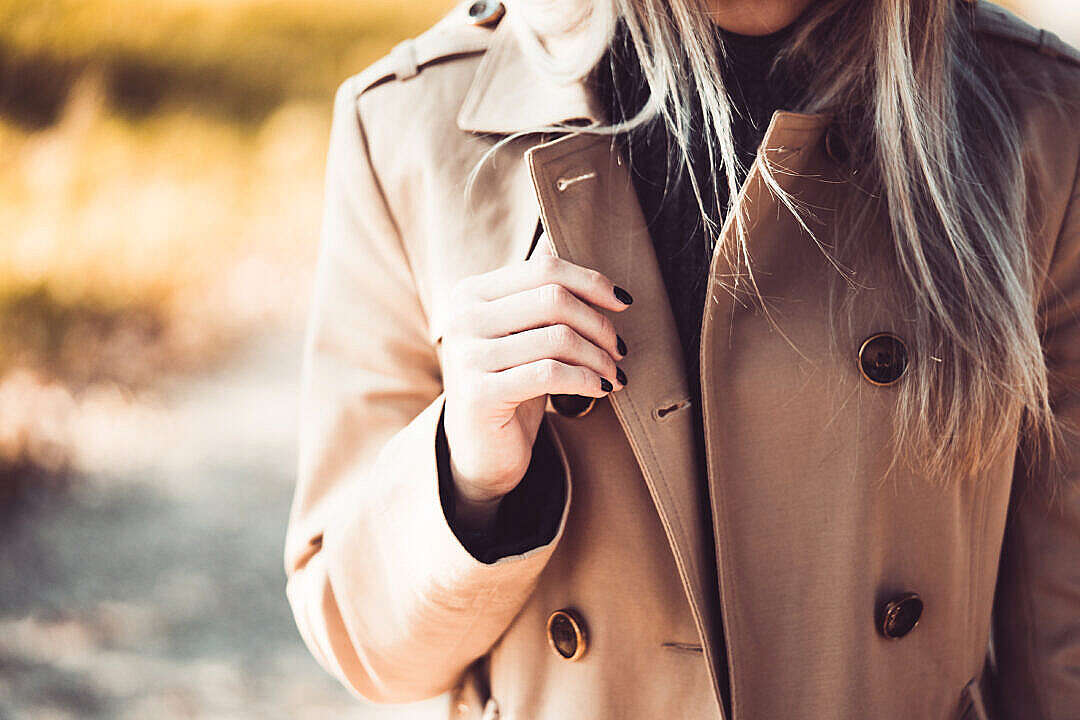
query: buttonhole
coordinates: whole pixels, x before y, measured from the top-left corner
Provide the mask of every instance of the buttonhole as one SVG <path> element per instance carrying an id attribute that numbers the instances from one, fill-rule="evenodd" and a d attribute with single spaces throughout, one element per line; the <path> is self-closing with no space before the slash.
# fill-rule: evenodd
<path id="1" fill-rule="evenodd" d="M 658 420 L 662 420 L 673 413 L 686 408 L 690 405 L 690 401 L 688 399 L 684 399 L 672 404 L 658 408 L 653 411 L 654 418 Z"/>
<path id="2" fill-rule="evenodd" d="M 679 642 L 662 642 L 662 648 L 664 649 L 690 653 L 703 653 L 703 647 L 699 644 Z"/>
<path id="3" fill-rule="evenodd" d="M 594 171 L 587 171 L 574 176 L 564 176 L 557 179 L 556 184 L 556 188 L 561 192 L 565 191 L 573 184 L 589 179 L 595 178 L 598 174 Z"/>

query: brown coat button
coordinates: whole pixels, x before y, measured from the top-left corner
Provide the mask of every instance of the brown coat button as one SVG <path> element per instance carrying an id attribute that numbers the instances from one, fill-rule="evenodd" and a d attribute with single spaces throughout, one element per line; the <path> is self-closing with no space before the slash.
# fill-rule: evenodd
<path id="1" fill-rule="evenodd" d="M 567 394 L 551 394 L 550 401 L 554 409 L 562 416 L 578 418 L 583 416 L 592 410 L 596 402 L 597 398 L 593 397 Z"/>
<path id="2" fill-rule="evenodd" d="M 912 592 L 900 595 L 885 603 L 881 611 L 879 630 L 886 638 L 897 639 L 907 635 L 917 625 L 923 610 L 923 602 L 917 593 Z"/>
<path id="3" fill-rule="evenodd" d="M 858 363 L 861 374 L 870 382 L 877 385 L 889 385 L 895 382 L 903 375 L 908 363 L 908 354 L 906 344 L 897 336 L 888 332 L 881 332 L 870 336 L 863 341 L 858 353 Z"/>
<path id="4" fill-rule="evenodd" d="M 549 617 L 547 623 L 547 635 L 549 644 L 556 654 L 569 661 L 576 661 L 586 652 L 587 640 L 584 623 L 579 615 L 569 608 L 565 608 L 554 612 Z"/>
<path id="5" fill-rule="evenodd" d="M 467 13 L 472 24 L 480 26 L 493 26 L 497 24 L 504 14 L 505 10 L 503 3 L 496 0 L 477 0 L 469 6 Z"/>

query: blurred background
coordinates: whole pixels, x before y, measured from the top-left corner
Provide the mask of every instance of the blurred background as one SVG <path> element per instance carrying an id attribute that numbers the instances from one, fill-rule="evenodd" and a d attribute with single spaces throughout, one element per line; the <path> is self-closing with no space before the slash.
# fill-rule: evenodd
<path id="1" fill-rule="evenodd" d="M 349 0 L 0 0 L 0 718 L 376 718 L 386 714 L 359 704 L 318 668 L 299 641 L 284 595 L 283 536 L 294 479 L 297 387 L 301 338 L 318 233 L 323 173 L 333 91 L 339 82 L 442 16 L 451 2 Z M 1080 4 L 1072 0 L 1030 0 L 1005 4 L 1030 20 L 1080 45 Z"/>

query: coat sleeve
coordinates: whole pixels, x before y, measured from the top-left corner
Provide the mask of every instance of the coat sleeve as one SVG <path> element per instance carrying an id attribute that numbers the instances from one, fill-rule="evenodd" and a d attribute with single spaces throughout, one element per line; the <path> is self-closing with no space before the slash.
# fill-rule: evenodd
<path id="1" fill-rule="evenodd" d="M 336 96 L 328 160 L 323 224 L 313 300 L 305 342 L 301 390 L 299 474 L 285 541 L 286 593 L 303 640 L 320 664 L 355 694 L 376 702 L 407 702 L 431 697 L 454 687 L 469 663 L 486 653 L 520 610 L 562 535 L 569 504 L 569 470 L 559 441 L 542 426 L 541 435 L 557 462 L 530 466 L 529 484 L 565 483 L 555 532 L 548 542 L 487 563 L 477 559 L 462 545 L 447 522 L 440 496 L 437 443 L 444 401 L 438 355 L 433 346 L 406 252 L 368 156 L 355 78 L 342 85 Z"/>
<path id="2" fill-rule="evenodd" d="M 558 531 L 566 500 L 566 483 L 551 481 L 562 474 L 560 455 L 547 423 L 540 424 L 528 470 L 519 484 L 502 498 L 491 528 L 480 531 L 465 529 L 455 522 L 455 496 L 446 437 L 441 422 L 436 435 L 436 452 L 440 494 L 444 515 L 458 540 L 474 557 L 486 563 L 492 563 L 504 557 L 523 553 L 533 548 L 550 543 Z"/>
<path id="3" fill-rule="evenodd" d="M 1075 185 L 1051 259 L 1039 311 L 1044 349 L 1049 376 L 1051 408 L 1061 424 L 1060 456 L 1051 462 L 1044 451 L 1034 452 L 1022 445 L 1018 454 L 1001 561 L 994 616 L 994 693 L 1001 717 L 1010 720 L 1066 720 L 1080 713 L 1080 198 Z"/>

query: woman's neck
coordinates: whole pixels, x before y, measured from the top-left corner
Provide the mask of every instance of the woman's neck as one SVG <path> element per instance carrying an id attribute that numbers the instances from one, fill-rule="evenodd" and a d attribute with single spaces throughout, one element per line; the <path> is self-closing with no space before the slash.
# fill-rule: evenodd
<path id="1" fill-rule="evenodd" d="M 793 22 L 813 0 L 709 0 L 708 14 L 714 23 L 723 29 L 733 33 L 756 36 L 770 34 L 785 27 Z"/>

